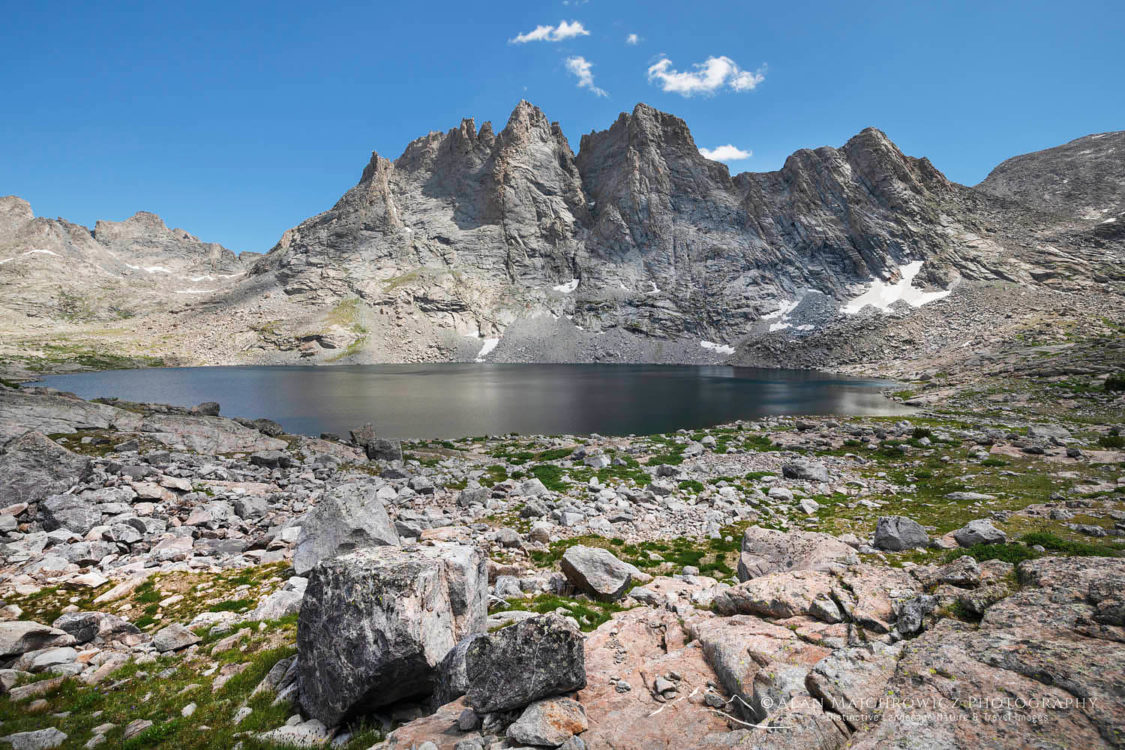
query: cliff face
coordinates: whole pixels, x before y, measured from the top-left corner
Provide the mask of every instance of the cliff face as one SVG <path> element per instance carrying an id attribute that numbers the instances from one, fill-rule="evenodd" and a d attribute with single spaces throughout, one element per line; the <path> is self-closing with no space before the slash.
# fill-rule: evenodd
<path id="1" fill-rule="evenodd" d="M 955 189 L 928 161 L 907 158 L 879 130 L 867 129 L 841 147 L 797 151 L 777 173 L 730 175 L 726 166 L 702 157 L 684 121 L 641 104 L 604 131 L 583 135 L 576 158 L 561 130 L 532 105 L 521 101 L 499 135 L 469 119 L 447 133 L 433 133 L 410 144 L 395 163 L 374 155 L 358 183 L 330 210 L 290 230 L 256 269 L 258 275 L 272 275 L 294 300 L 318 306 L 353 294 L 371 305 L 394 307 L 404 295 L 453 335 L 499 336 L 514 322 L 538 315 L 566 316 L 582 331 L 624 330 L 658 338 L 689 336 L 732 342 L 813 294 L 818 320 L 832 313 L 872 279 L 896 279 L 904 263 L 940 256 L 953 243 L 942 204 L 954 199 Z"/>

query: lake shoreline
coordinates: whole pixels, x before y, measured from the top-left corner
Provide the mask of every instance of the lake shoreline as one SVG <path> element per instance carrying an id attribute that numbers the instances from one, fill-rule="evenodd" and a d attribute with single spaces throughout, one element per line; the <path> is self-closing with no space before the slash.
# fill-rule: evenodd
<path id="1" fill-rule="evenodd" d="M 297 434 L 343 433 L 371 421 L 386 436 L 405 439 L 452 438 L 485 434 L 645 434 L 718 425 L 735 419 L 787 415 L 823 416 L 908 415 L 912 410 L 887 397 L 900 383 L 809 371 L 724 366 L 444 363 L 440 364 L 342 365 L 329 368 L 308 365 L 163 368 L 45 376 L 32 383 L 75 393 L 82 397 L 189 406 L 206 401 L 220 401 L 229 414 L 250 419 L 265 415 Z"/>

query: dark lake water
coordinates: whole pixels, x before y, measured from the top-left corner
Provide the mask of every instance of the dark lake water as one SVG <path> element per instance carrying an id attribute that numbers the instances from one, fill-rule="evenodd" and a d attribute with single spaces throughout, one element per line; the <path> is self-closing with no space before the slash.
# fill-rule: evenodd
<path id="1" fill-rule="evenodd" d="M 219 401 L 224 416 L 275 419 L 291 432 L 312 435 L 327 432 L 343 434 L 370 421 L 381 435 L 398 438 L 447 438 L 516 432 L 524 434 L 647 434 L 773 415 L 899 415 L 911 411 L 880 395 L 889 382 L 848 378 L 807 371 L 740 368 L 721 366 L 428 364 L 313 367 L 270 366 L 145 369 L 48 376 L 41 383 L 88 398 L 105 397 L 188 406 L 207 401 Z"/>

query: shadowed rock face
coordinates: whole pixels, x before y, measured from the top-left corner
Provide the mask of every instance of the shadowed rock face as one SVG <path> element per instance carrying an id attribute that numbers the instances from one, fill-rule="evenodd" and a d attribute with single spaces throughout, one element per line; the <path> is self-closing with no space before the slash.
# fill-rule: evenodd
<path id="1" fill-rule="evenodd" d="M 441 661 L 464 635 L 483 630 L 486 613 L 487 579 L 483 557 L 476 549 L 455 544 L 405 550 L 395 547 L 370 548 L 323 562 L 313 570 L 307 587 L 298 625 L 298 648 L 301 655 L 299 676 L 302 706 L 315 718 L 331 726 L 356 712 L 390 704 L 406 698 L 429 695 L 433 690 Z"/>

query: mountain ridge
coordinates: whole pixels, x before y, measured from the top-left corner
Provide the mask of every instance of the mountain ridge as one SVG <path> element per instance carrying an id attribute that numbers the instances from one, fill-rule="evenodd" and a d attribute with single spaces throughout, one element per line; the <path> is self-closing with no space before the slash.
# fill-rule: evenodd
<path id="1" fill-rule="evenodd" d="M 802 350 L 802 340 L 854 329 L 851 303 L 878 286 L 880 305 L 858 315 L 911 315 L 913 301 L 953 297 L 929 304 L 954 306 L 962 284 L 1008 284 L 1070 291 L 1118 281 L 1113 267 L 1123 245 L 1114 225 L 1044 209 L 1018 190 L 986 190 L 952 183 L 925 157 L 906 156 L 880 129 L 866 127 L 841 146 L 798 149 L 777 171 L 731 173 L 727 166 L 702 156 L 685 121 L 640 102 L 605 129 L 581 135 L 576 153 L 559 125 L 526 100 L 520 100 L 502 130 L 466 117 L 455 127 L 416 138 L 393 160 L 373 152 L 355 184 L 330 208 L 288 229 L 264 257 L 236 256 L 142 212 L 123 222 L 99 222 L 92 231 L 50 224 L 54 233 L 70 232 L 87 253 L 122 254 L 143 270 L 159 265 L 159 257 L 177 257 L 223 274 L 176 269 L 178 278 L 226 277 L 208 285 L 144 284 L 135 311 L 178 362 L 592 361 L 719 362 L 736 349 L 743 362 L 755 351 Z M 7 279 L 14 301 L 0 307 L 10 329 L 31 315 L 42 330 L 65 318 L 63 302 L 83 293 L 49 278 L 30 285 L 16 277 Z M 92 320 L 113 320 L 129 287 L 99 282 L 84 302 Z M 15 260 L 12 223 L 26 224 L 29 211 L 0 205 L 0 260 L 12 270 L 36 259 Z M 835 356 L 816 343 L 813 364 L 833 366 Z M 1016 166 L 1034 176 L 1039 162 L 1016 159 Z M 1082 171 L 1081 153 L 1068 156 L 1071 171 Z"/>

